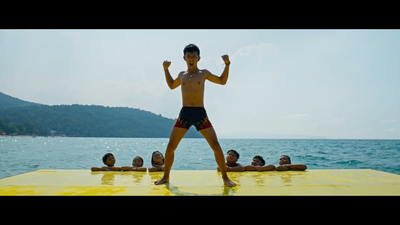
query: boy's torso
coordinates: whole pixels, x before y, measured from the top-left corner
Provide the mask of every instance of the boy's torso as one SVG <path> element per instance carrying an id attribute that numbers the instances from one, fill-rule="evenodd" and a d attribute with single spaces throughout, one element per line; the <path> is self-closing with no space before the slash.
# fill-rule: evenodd
<path id="1" fill-rule="evenodd" d="M 187 71 L 182 72 L 179 74 L 179 78 L 181 82 L 182 100 L 183 106 L 194 107 L 204 107 L 204 100 L 203 102 L 204 97 L 205 81 L 208 74 L 208 70 L 202 70 L 198 69 L 195 73 L 190 73 Z"/>

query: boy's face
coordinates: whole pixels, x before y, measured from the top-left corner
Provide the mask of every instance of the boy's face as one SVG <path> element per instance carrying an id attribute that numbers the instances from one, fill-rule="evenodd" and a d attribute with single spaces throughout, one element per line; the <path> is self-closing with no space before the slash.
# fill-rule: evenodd
<path id="1" fill-rule="evenodd" d="M 262 166 L 262 164 L 263 164 L 261 160 L 257 158 L 253 158 L 253 160 L 251 164 L 253 166 Z"/>
<path id="2" fill-rule="evenodd" d="M 198 56 L 197 52 L 186 52 L 184 56 L 185 57 L 183 57 L 187 64 L 188 68 L 196 68 L 197 66 L 197 62 L 200 60 L 200 56 Z"/>
<path id="3" fill-rule="evenodd" d="M 153 162 L 158 163 L 162 163 L 163 157 L 160 153 L 156 152 L 155 154 L 154 152 L 153 158 Z"/>
<path id="4" fill-rule="evenodd" d="M 281 156 L 279 160 L 279 165 L 287 164 L 291 164 L 289 162 L 289 159 L 285 156 Z"/>
<path id="5" fill-rule="evenodd" d="M 229 162 L 233 163 L 237 162 L 238 158 L 237 160 L 237 155 L 233 152 L 232 151 L 228 153 L 226 158 L 227 162 Z"/>
<path id="6" fill-rule="evenodd" d="M 114 156 L 113 155 L 109 155 L 107 158 L 106 162 L 104 163 L 108 166 L 113 167 L 116 161 Z"/>
<path id="7" fill-rule="evenodd" d="M 135 167 L 142 167 L 143 165 L 142 161 L 139 159 L 141 158 L 135 157 L 133 161 L 133 164 L 131 164 Z"/>

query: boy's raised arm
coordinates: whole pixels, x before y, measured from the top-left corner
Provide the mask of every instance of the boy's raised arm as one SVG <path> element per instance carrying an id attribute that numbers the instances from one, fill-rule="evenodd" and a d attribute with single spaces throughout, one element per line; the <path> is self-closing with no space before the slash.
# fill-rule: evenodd
<path id="1" fill-rule="evenodd" d="M 225 63 L 225 67 L 223 72 L 222 73 L 220 77 L 217 76 L 209 72 L 208 71 L 207 79 L 212 82 L 215 83 L 223 85 L 227 83 L 229 72 L 229 68 L 230 64 L 229 57 L 228 55 L 223 55 L 222 58 L 223 59 Z"/>
<path id="2" fill-rule="evenodd" d="M 163 64 L 163 66 L 165 74 L 166 81 L 170 89 L 174 89 L 180 85 L 181 83 L 179 76 L 174 80 L 171 76 L 169 71 L 168 68 L 170 66 L 171 62 L 169 61 L 164 61 Z"/>

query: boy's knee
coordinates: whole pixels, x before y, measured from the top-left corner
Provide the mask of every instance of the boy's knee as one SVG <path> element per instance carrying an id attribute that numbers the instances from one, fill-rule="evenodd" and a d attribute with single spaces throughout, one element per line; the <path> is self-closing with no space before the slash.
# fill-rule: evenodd
<path id="1" fill-rule="evenodd" d="M 210 146 L 214 151 L 221 150 L 221 149 L 220 145 L 218 141 L 217 141 L 210 143 Z"/>
<path id="2" fill-rule="evenodd" d="M 167 151 L 174 151 L 176 149 L 178 145 L 175 143 L 169 142 L 167 146 Z"/>

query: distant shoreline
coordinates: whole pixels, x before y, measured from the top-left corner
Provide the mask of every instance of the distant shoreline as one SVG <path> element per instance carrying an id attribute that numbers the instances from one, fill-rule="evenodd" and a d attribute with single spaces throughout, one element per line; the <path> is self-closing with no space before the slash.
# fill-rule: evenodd
<path id="1" fill-rule="evenodd" d="M 387 140 L 392 141 L 396 141 L 396 140 L 400 141 L 400 139 L 362 139 L 356 138 L 352 139 L 340 138 L 218 138 L 221 139 L 243 139 L 264 140 L 269 140 L 267 139 L 274 140 L 357 140 L 361 141 L 366 140 L 372 140 L 383 141 Z M 52 138 L 169 138 L 167 137 L 88 137 L 68 136 L 49 136 L 29 135 L 0 135 L 0 137 L 12 137 L 35 138 L 39 137 Z M 203 139 L 201 138 L 196 138 L 191 137 L 187 139 Z"/>
<path id="2" fill-rule="evenodd" d="M 0 135 L 0 137 L 29 137 L 33 138 L 38 137 L 68 137 L 66 136 L 47 136 L 31 135 Z"/>

